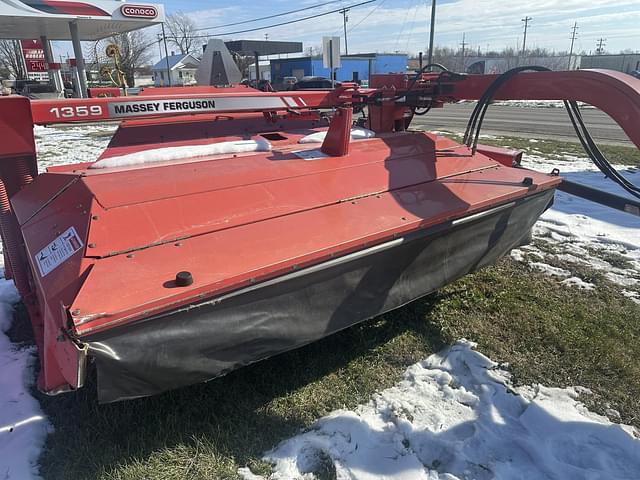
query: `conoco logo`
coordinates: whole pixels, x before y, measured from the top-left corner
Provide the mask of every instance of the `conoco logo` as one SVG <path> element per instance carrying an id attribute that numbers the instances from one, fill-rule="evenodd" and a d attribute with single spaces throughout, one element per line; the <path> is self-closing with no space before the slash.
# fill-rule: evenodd
<path id="1" fill-rule="evenodd" d="M 146 18 L 155 18 L 158 13 L 156 8 L 152 6 L 138 5 L 124 5 L 120 8 L 122 15 L 127 17 Z"/>

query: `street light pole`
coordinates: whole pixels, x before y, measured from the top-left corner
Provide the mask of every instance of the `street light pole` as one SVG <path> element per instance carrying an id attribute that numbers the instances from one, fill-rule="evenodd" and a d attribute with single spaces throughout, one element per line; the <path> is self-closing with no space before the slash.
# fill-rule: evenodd
<path id="1" fill-rule="evenodd" d="M 430 35 L 428 57 L 428 64 L 433 63 L 433 58 L 434 38 L 435 24 L 436 4 L 436 0 L 432 0 L 431 11 Z"/>

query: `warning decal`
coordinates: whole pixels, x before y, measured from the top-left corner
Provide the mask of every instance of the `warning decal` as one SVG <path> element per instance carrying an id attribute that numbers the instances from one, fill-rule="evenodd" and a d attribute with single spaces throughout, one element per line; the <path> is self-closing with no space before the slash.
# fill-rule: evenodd
<path id="1" fill-rule="evenodd" d="M 45 247 L 36 254 L 35 259 L 40 271 L 41 276 L 44 277 L 64 262 L 84 246 L 74 227 L 70 227 Z"/>

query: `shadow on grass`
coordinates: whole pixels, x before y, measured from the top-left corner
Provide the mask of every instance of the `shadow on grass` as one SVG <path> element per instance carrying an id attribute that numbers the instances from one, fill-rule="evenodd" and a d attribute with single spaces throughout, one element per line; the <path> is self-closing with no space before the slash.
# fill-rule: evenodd
<path id="1" fill-rule="evenodd" d="M 56 430 L 49 438 L 42 462 L 42 472 L 45 478 L 122 478 L 115 470 L 138 463 L 153 464 L 153 456 L 159 456 L 159 462 L 179 462 L 197 455 L 202 444 L 210 457 L 211 478 L 227 478 L 234 475 L 236 466 L 254 462 L 265 451 L 322 415 L 336 408 L 353 406 L 367 399 L 373 391 L 393 384 L 406 366 L 441 348 L 443 341 L 439 330 L 426 321 L 435 297 L 426 297 L 401 309 L 353 327 L 305 347 L 241 369 L 207 383 L 175 390 L 154 397 L 98 406 L 94 375 L 81 391 L 54 397 L 39 397 Z M 186 455 L 174 458 L 175 451 L 187 450 Z M 159 471 L 158 478 L 165 478 Z"/>

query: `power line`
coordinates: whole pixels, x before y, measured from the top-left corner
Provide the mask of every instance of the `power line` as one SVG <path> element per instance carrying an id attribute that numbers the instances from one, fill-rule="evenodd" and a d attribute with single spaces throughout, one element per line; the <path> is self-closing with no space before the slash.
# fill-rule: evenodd
<path id="1" fill-rule="evenodd" d="M 203 35 L 194 35 L 193 38 L 205 38 L 227 36 L 243 33 L 251 32 L 292 24 L 324 16 L 335 13 L 339 13 L 343 8 L 333 10 L 297 19 L 270 25 L 243 30 Z M 369 0 L 345 7 L 349 9 L 368 4 L 378 1 L 379 0 Z"/>
<path id="2" fill-rule="evenodd" d="M 411 9 L 411 5 L 408 5 L 405 12 L 405 15 L 401 29 L 398 34 L 395 45 L 394 50 L 397 51 L 400 40 L 406 26 L 408 17 Z"/>
<path id="3" fill-rule="evenodd" d="M 597 45 L 596 54 L 601 55 L 604 53 L 604 46 L 606 46 L 606 38 L 601 38 L 597 40 Z"/>
<path id="4" fill-rule="evenodd" d="M 387 1 L 385 0 L 381 0 L 364 18 L 353 27 L 349 30 L 352 31 L 352 32 L 365 21 L 377 10 Z"/>
<path id="5" fill-rule="evenodd" d="M 213 29 L 222 28 L 256 22 L 260 21 L 279 17 L 323 7 L 330 4 L 342 3 L 342 0 L 331 0 L 323 3 L 298 9 L 280 13 L 258 18 L 237 22 L 225 24 L 217 25 L 209 27 L 201 27 L 194 30 L 198 31 Z"/>
<path id="6" fill-rule="evenodd" d="M 418 1 L 414 10 L 414 13 L 413 18 L 411 24 L 411 29 L 414 29 L 418 12 L 422 3 L 421 1 Z M 410 30 L 407 34 L 407 38 L 405 46 L 405 52 L 407 52 L 408 54 L 409 48 L 409 44 L 412 38 L 411 32 Z"/>

